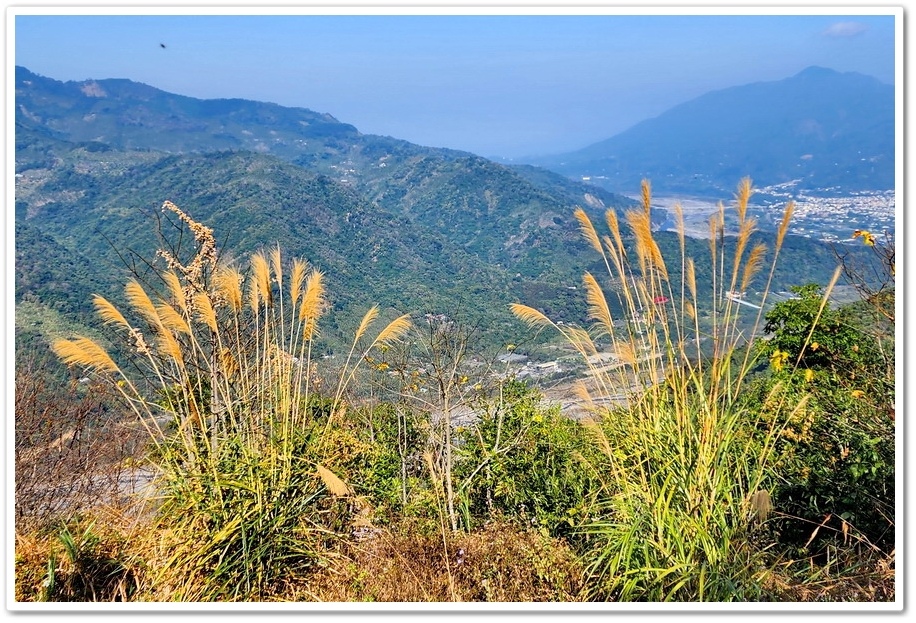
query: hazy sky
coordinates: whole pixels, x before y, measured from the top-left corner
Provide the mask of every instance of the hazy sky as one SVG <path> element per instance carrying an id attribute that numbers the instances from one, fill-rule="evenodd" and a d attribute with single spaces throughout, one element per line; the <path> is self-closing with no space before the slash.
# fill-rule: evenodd
<path id="1" fill-rule="evenodd" d="M 14 18 L 15 64 L 57 80 L 126 78 L 179 94 L 201 98 L 246 98 L 329 113 L 365 133 L 389 135 L 425 145 L 469 150 L 484 156 L 518 157 L 571 151 L 604 139 L 707 91 L 758 81 L 780 80 L 813 65 L 869 74 L 889 84 L 895 81 L 894 17 L 890 15 L 467 15 L 67 15 L 19 15 Z"/>

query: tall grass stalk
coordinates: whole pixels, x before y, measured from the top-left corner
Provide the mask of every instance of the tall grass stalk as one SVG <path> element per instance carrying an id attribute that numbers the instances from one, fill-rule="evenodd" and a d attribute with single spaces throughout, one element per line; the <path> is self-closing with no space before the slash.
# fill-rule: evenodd
<path id="1" fill-rule="evenodd" d="M 583 210 L 575 211 L 583 234 L 607 268 L 606 282 L 587 272 L 583 279 L 591 322 L 590 329 L 556 324 L 535 308 L 514 304 L 514 314 L 533 327 L 553 327 L 586 360 L 589 375 L 579 392 L 593 414 L 588 425 L 606 458 L 602 495 L 592 523 L 586 529 L 598 543 L 587 562 L 594 589 L 591 598 L 622 600 L 734 600 L 761 599 L 766 572 L 761 548 L 754 543 L 754 531 L 769 511 L 767 466 L 787 411 L 804 406 L 785 404 L 777 388 L 759 410 L 750 410 L 737 401 L 741 385 L 755 362 L 751 346 L 759 325 L 760 314 L 748 334 L 738 329 L 739 304 L 732 293 L 744 291 L 761 268 L 766 249 L 761 245 L 748 248 L 756 223 L 747 215 L 752 182 L 744 179 L 735 197 L 736 233 L 726 235 L 724 205 L 709 220 L 712 281 L 704 291 L 698 288 L 695 263 L 687 254 L 682 209 L 676 208 L 681 265 L 670 271 L 651 228 L 651 190 L 647 181 L 642 184 L 642 206 L 624 214 L 631 235 L 622 234 L 615 212 L 607 211 L 608 235 L 601 235 Z M 774 265 L 794 206 L 789 204 L 772 253 Z M 611 342 L 608 351 L 598 351 L 597 338 Z"/>
<path id="2" fill-rule="evenodd" d="M 313 348 L 319 321 L 327 309 L 323 274 L 297 258 L 287 268 L 278 248 L 268 254 L 254 253 L 248 273 L 218 262 L 213 232 L 167 201 L 162 208 L 176 213 L 195 236 L 195 255 L 185 264 L 167 250 L 159 253 L 166 263 L 160 293 L 149 294 L 138 281 L 129 282 L 125 292 L 130 308 L 126 314 L 100 295 L 94 299 L 101 320 L 115 327 L 131 347 L 136 373 L 118 364 L 101 346 L 85 338 L 55 341 L 52 349 L 68 364 L 78 365 L 111 381 L 149 434 L 159 477 L 155 484 L 160 522 L 164 534 L 160 576 L 157 580 L 168 599 L 251 599 L 265 596 L 277 582 L 310 567 L 320 556 L 322 540 L 330 533 L 322 517 L 335 496 L 349 494 L 349 488 L 333 471 L 338 468 L 334 445 L 326 443 L 335 417 L 343 410 L 348 385 L 368 349 L 396 341 L 410 326 L 406 316 L 395 319 L 369 340 L 368 334 L 379 313 L 375 308 L 365 315 L 332 397 L 320 397 Z"/>

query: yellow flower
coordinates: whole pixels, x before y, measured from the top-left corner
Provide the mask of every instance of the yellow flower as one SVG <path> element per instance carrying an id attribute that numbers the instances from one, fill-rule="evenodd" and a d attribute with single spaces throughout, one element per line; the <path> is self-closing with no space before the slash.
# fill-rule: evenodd
<path id="1" fill-rule="evenodd" d="M 804 377 L 806 382 L 811 382 L 813 379 L 814 375 L 814 371 L 808 368 L 805 372 L 805 377 Z"/>
<path id="2" fill-rule="evenodd" d="M 770 362 L 774 370 L 781 371 L 789 357 L 789 353 L 783 351 L 777 350 L 770 356 Z"/>
<path id="3" fill-rule="evenodd" d="M 852 397 L 857 399 L 863 397 L 865 394 L 865 392 L 861 390 L 854 390 L 850 393 Z"/>
<path id="4" fill-rule="evenodd" d="M 819 344 L 818 342 L 812 342 L 810 346 L 811 350 L 814 351 L 818 349 L 820 345 Z"/>
<path id="5" fill-rule="evenodd" d="M 853 234 L 853 238 L 862 237 L 864 243 L 868 246 L 875 246 L 875 241 L 874 237 L 872 233 L 866 230 L 855 230 Z"/>

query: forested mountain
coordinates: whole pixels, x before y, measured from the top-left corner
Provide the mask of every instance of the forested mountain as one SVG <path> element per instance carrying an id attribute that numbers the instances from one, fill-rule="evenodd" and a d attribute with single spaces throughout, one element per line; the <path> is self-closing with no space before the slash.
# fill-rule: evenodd
<path id="1" fill-rule="evenodd" d="M 244 100 L 205 101 L 174 95 L 121 79 L 62 84 L 17 67 L 16 153 L 17 157 L 17 220 L 68 250 L 91 258 L 86 287 L 72 290 L 73 297 L 100 284 L 116 289 L 128 275 L 128 265 L 143 268 L 137 257 L 150 257 L 160 243 L 158 207 L 168 199 L 215 230 L 228 251 L 237 256 L 279 244 L 286 254 L 304 257 L 327 273 L 336 305 L 343 307 L 380 303 L 395 310 L 444 312 L 460 307 L 485 316 L 490 326 L 512 323 L 507 310 L 509 302 L 532 296 L 561 315 L 574 313 L 567 284 L 578 279 L 575 255 L 584 252 L 571 211 L 580 204 L 599 214 L 606 208 L 633 205 L 631 200 L 545 172 L 535 177 L 467 153 L 423 147 L 392 138 L 365 135 L 327 115 Z M 41 247 L 24 237 L 18 243 L 19 265 L 41 263 Z M 17 290 L 17 300 L 43 285 L 24 281 Z"/>
<path id="2" fill-rule="evenodd" d="M 574 152 L 529 161 L 571 176 L 591 176 L 591 182 L 613 189 L 633 187 L 644 177 L 652 179 L 655 189 L 682 192 L 720 192 L 733 186 L 734 180 L 749 175 L 761 186 L 800 180 L 799 188 L 839 187 L 845 190 L 873 190 L 894 188 L 895 108 L 894 87 L 869 76 L 812 67 L 784 80 L 748 84 L 711 92 L 672 108 L 617 135 Z"/>
<path id="3" fill-rule="evenodd" d="M 176 231 L 159 208 L 168 199 L 214 230 L 226 254 L 234 258 L 279 245 L 287 257 L 300 256 L 326 272 L 334 306 L 359 313 L 375 302 L 395 312 L 462 313 L 485 325 L 496 342 L 522 330 L 507 309 L 516 300 L 540 308 L 557 320 L 583 321 L 585 304 L 574 288 L 597 259 L 582 241 L 572 212 L 578 205 L 600 218 L 608 207 L 620 211 L 635 205 L 631 199 L 533 166 L 505 166 L 468 153 L 418 146 L 395 138 L 366 135 L 326 114 L 243 100 L 195 100 L 125 80 L 96 80 L 77 83 L 52 81 L 20 67 L 16 70 L 16 142 L 17 300 L 45 304 L 66 314 L 85 314 L 89 293 L 100 291 L 115 298 L 132 270 L 142 273 L 158 245 L 176 242 Z M 828 248 L 806 240 L 800 254 L 826 260 L 807 264 L 815 277 L 831 272 Z M 776 282 L 792 284 L 798 276 L 781 275 Z M 697 243 L 697 265 L 708 245 Z M 628 191 L 639 191 L 638 180 Z"/>

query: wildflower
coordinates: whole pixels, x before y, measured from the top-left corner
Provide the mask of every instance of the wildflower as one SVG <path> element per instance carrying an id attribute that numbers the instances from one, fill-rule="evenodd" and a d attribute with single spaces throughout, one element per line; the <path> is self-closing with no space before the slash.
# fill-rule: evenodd
<path id="1" fill-rule="evenodd" d="M 857 399 L 863 397 L 865 394 L 865 392 L 861 390 L 854 390 L 850 393 L 852 397 Z"/>
<path id="2" fill-rule="evenodd" d="M 819 347 L 820 346 L 818 342 L 812 342 L 810 346 L 810 347 L 812 351 L 816 351 Z"/>
<path id="3" fill-rule="evenodd" d="M 853 238 L 862 237 L 864 243 L 868 246 L 875 246 L 875 240 L 873 234 L 866 230 L 855 230 L 853 234 Z"/>
<path id="4" fill-rule="evenodd" d="M 778 372 L 782 370 L 789 357 L 789 353 L 784 351 L 777 350 L 770 356 L 770 362 L 774 370 Z"/>
<path id="5" fill-rule="evenodd" d="M 808 368 L 805 372 L 805 382 L 811 382 L 813 379 L 814 375 L 814 371 Z"/>
<path id="6" fill-rule="evenodd" d="M 378 364 L 377 363 L 376 369 L 380 371 L 384 371 L 388 369 L 389 368 L 389 364 L 388 363 L 383 361 Z"/>

